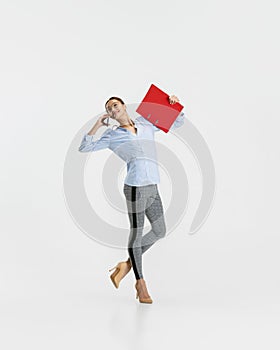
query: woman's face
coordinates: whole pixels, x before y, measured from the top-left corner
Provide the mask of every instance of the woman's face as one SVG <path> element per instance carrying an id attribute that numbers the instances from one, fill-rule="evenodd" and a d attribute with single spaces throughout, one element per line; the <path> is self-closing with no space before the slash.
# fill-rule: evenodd
<path id="1" fill-rule="evenodd" d="M 126 114 L 126 108 L 124 104 L 123 104 L 119 101 L 115 99 L 111 100 L 106 104 L 106 109 L 111 118 L 114 119 L 118 121 L 122 115 L 123 116 L 125 112 Z"/>

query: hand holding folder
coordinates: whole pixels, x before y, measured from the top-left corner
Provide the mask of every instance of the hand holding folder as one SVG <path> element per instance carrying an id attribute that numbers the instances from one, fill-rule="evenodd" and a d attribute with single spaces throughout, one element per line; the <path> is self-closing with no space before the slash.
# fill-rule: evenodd
<path id="1" fill-rule="evenodd" d="M 184 106 L 177 102 L 174 104 L 170 104 L 169 95 L 163 91 L 153 84 L 152 83 L 149 89 L 142 101 L 136 110 L 136 112 L 143 116 L 146 119 L 158 128 L 162 130 L 167 133 L 174 122 L 184 107 Z"/>

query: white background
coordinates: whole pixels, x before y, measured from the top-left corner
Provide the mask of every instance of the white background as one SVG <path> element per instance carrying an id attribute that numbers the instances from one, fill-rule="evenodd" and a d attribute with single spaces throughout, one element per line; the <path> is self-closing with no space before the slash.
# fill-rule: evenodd
<path id="1" fill-rule="evenodd" d="M 279 349 L 280 293 L 279 266 L 279 97 L 279 10 L 277 1 L 240 0 L 234 1 L 82 1 L 12 1 L 2 0 L 0 9 L 1 61 L 1 191 L 0 300 L 1 349 L 110 349 L 168 349 L 172 348 L 209 349 Z M 174 233 L 152 248 L 143 258 L 145 278 L 154 303 L 150 305 L 140 304 L 135 298 L 134 278 L 131 272 L 116 291 L 110 280 L 108 269 L 127 257 L 126 251 L 100 245 L 83 234 L 72 220 L 64 201 L 62 177 L 65 156 L 71 141 L 87 121 L 103 110 L 105 101 L 112 95 L 120 96 L 128 103 L 138 102 L 152 82 L 179 98 L 184 105 L 187 116 L 205 138 L 214 159 L 217 178 L 216 196 L 214 206 L 207 221 L 196 235 L 191 236 L 186 233 L 193 215 L 188 213 Z M 200 189 L 199 171 L 190 184 L 194 192 Z M 189 209 L 194 210 L 198 203 L 192 202 Z"/>

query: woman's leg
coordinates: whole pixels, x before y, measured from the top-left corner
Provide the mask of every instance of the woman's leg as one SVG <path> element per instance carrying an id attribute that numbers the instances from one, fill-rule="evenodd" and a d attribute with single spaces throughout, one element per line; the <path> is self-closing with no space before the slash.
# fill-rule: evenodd
<path id="1" fill-rule="evenodd" d="M 159 192 L 156 184 L 149 192 L 147 198 L 145 213 L 152 227 L 150 231 L 142 237 L 142 254 L 147 250 L 159 239 L 164 237 L 166 233 L 166 228 L 163 207 Z"/>
<path id="2" fill-rule="evenodd" d="M 136 278 L 137 279 L 143 278 L 142 267 L 142 254 L 154 244 L 159 239 L 164 237 L 166 233 L 166 228 L 162 202 L 158 190 L 157 185 L 150 185 L 138 187 L 126 185 L 124 187 L 124 193 L 126 197 L 128 211 L 130 223 L 130 233 L 128 245 L 128 251 L 130 259 Z M 142 236 L 144 225 L 145 215 L 146 215 L 152 227 L 152 228 L 146 235 Z"/>
<path id="3" fill-rule="evenodd" d="M 145 214 L 145 208 L 146 198 L 143 191 L 140 187 L 125 185 L 124 192 L 126 199 L 130 224 L 130 233 L 128 241 L 128 251 L 130 259 L 134 272 L 135 276 L 137 280 L 143 278 L 142 267 L 142 236 L 144 224 Z"/>

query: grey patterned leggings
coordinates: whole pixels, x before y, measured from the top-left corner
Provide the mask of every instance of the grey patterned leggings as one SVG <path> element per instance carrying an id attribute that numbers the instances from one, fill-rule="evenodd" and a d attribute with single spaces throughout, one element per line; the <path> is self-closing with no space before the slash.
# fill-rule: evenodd
<path id="1" fill-rule="evenodd" d="M 128 251 L 136 279 L 143 278 L 142 267 L 142 254 L 154 244 L 159 239 L 164 237 L 166 233 L 166 228 L 162 203 L 159 192 L 158 191 L 157 184 L 153 184 L 144 186 L 132 186 L 125 184 L 124 185 L 123 191 L 125 195 L 130 223 L 130 233 L 128 243 Z M 143 236 L 142 236 L 144 225 L 145 215 L 146 215 L 151 225 L 151 230 Z"/>

